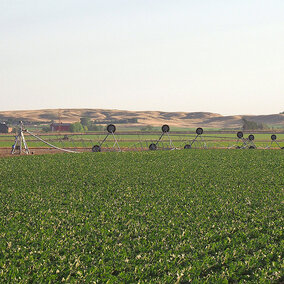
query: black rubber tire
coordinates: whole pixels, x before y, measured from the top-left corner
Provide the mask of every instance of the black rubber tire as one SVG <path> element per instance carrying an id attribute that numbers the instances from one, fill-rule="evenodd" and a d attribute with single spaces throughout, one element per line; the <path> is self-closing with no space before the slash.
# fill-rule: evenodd
<path id="1" fill-rule="evenodd" d="M 101 147 L 98 145 L 94 145 L 92 148 L 92 152 L 101 152 Z"/>
<path id="2" fill-rule="evenodd" d="M 203 128 L 197 128 L 196 130 L 196 134 L 200 135 L 203 134 Z"/>
<path id="3" fill-rule="evenodd" d="M 256 147 L 252 145 L 248 147 L 250 148 L 248 149 L 256 149 Z"/>
<path id="4" fill-rule="evenodd" d="M 237 133 L 237 137 L 239 138 L 243 138 L 243 133 L 244 132 L 240 131 L 238 132 Z"/>
<path id="5" fill-rule="evenodd" d="M 184 147 L 184 149 L 191 149 L 192 148 L 190 144 L 186 144 Z"/>
<path id="6" fill-rule="evenodd" d="M 251 134 L 248 136 L 249 141 L 253 141 L 255 137 L 253 136 L 255 135 Z"/>
<path id="7" fill-rule="evenodd" d="M 277 137 L 274 133 L 272 136 L 271 134 L 271 140 L 274 141 L 278 138 Z"/>
<path id="8" fill-rule="evenodd" d="M 107 127 L 107 131 L 110 133 L 115 133 L 116 129 L 116 126 L 112 124 L 109 124 Z"/>
<path id="9" fill-rule="evenodd" d="M 241 147 L 240 146 L 236 146 L 236 149 L 241 149 Z"/>
<path id="10" fill-rule="evenodd" d="M 167 125 L 163 125 L 162 128 L 161 128 L 163 133 L 166 133 L 170 131 L 170 127 Z"/>
<path id="11" fill-rule="evenodd" d="M 149 146 L 149 150 L 153 151 L 157 150 L 157 145 L 155 143 L 151 143 Z"/>

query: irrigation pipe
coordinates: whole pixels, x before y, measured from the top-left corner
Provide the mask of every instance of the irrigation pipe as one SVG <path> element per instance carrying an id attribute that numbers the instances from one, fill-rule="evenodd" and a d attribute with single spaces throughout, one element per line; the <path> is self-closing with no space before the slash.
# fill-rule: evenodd
<path id="1" fill-rule="evenodd" d="M 69 150 L 61 148 L 58 147 L 47 142 L 34 134 L 27 130 L 24 131 L 26 132 L 35 138 L 39 140 L 47 145 L 49 145 L 49 146 L 58 150 L 65 151 L 63 152 L 76 153 L 80 153 L 80 152 Z"/>

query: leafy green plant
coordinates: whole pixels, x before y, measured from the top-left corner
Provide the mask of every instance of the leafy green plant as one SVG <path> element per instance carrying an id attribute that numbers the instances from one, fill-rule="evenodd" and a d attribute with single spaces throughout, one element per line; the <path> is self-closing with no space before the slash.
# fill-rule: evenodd
<path id="1" fill-rule="evenodd" d="M 0 160 L 0 282 L 5 283 L 17 282 L 52 283 L 60 282 L 131 283 L 145 282 L 158 283 L 193 283 L 280 282 L 283 277 L 281 268 L 283 257 L 283 218 L 284 156 L 281 151 L 196 150 L 183 151 L 66 154 L 4 158 Z"/>

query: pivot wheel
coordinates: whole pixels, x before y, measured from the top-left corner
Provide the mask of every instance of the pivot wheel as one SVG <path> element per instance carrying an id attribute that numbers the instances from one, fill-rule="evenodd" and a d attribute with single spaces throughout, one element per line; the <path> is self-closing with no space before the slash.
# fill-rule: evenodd
<path id="1" fill-rule="evenodd" d="M 153 143 L 151 145 L 150 143 L 149 150 L 153 151 L 157 150 L 157 145 Z"/>
<path id="2" fill-rule="evenodd" d="M 272 135 L 271 136 L 271 140 L 275 141 L 277 138 L 278 137 L 274 134 Z"/>
<path id="3" fill-rule="evenodd" d="M 170 128 L 168 125 L 163 125 L 162 128 L 162 132 L 165 133 L 169 132 Z"/>
<path id="4" fill-rule="evenodd" d="M 92 152 L 101 152 L 101 147 L 98 145 L 94 145 L 92 148 Z"/>
<path id="5" fill-rule="evenodd" d="M 190 144 L 186 144 L 184 147 L 184 149 L 191 149 L 192 148 Z"/>
<path id="6" fill-rule="evenodd" d="M 253 141 L 254 139 L 254 135 L 252 134 L 251 133 L 248 137 L 249 141 Z"/>
<path id="7" fill-rule="evenodd" d="M 196 134 L 200 135 L 203 134 L 203 128 L 197 128 L 196 130 Z"/>
<path id="8" fill-rule="evenodd" d="M 238 133 L 237 131 L 237 137 L 239 138 L 243 138 L 243 132 L 239 131 Z"/>
<path id="9" fill-rule="evenodd" d="M 115 133 L 116 129 L 116 126 L 112 124 L 109 124 L 107 127 L 107 131 L 110 133 Z"/>

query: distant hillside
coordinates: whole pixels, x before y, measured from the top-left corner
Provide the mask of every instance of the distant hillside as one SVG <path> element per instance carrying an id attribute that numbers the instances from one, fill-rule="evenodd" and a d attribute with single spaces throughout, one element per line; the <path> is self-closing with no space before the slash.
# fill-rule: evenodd
<path id="1" fill-rule="evenodd" d="M 136 121 L 138 122 L 130 125 L 143 126 L 148 125 L 155 126 L 159 126 L 166 123 L 172 126 L 183 127 L 195 127 L 197 126 L 215 128 L 239 128 L 242 124 L 242 118 L 269 125 L 280 126 L 284 126 L 284 114 L 259 115 L 255 116 L 242 115 L 230 116 L 223 116 L 219 114 L 204 112 L 172 112 L 150 111 L 134 111 L 116 110 L 94 109 L 62 109 L 60 112 L 62 122 L 76 122 L 80 120 L 80 117 L 88 117 L 92 120 L 103 121 L 118 121 L 125 120 Z M 37 122 L 50 122 L 51 120 L 58 121 L 58 109 L 44 109 L 42 110 L 12 111 L 4 111 L 0 112 L 0 120 L 15 119 Z"/>

